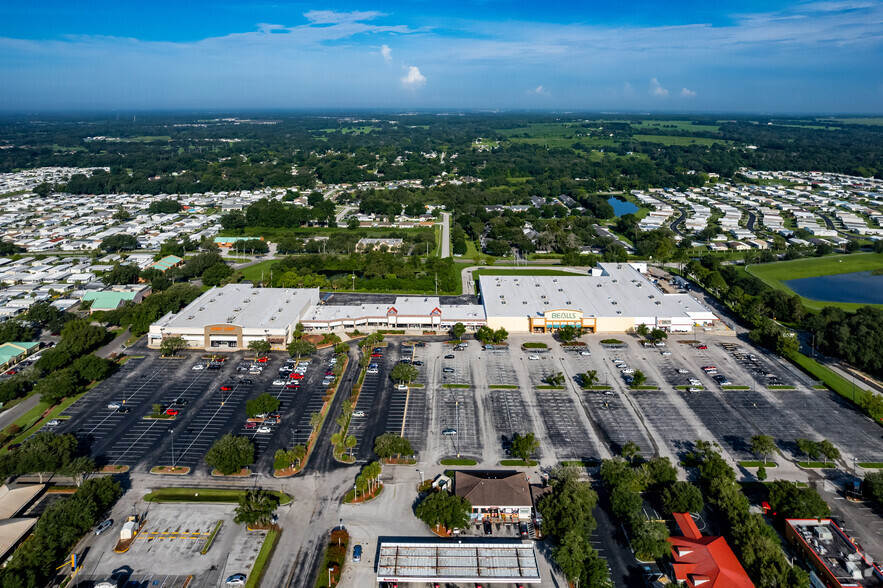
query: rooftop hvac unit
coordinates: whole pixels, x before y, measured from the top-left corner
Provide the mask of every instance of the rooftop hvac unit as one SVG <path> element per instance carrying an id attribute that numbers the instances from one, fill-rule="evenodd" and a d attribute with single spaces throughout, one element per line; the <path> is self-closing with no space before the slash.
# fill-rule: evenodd
<path id="1" fill-rule="evenodd" d="M 566 301 L 566 304 L 569 305 L 571 304 L 571 301 L 567 300 L 569 301 Z"/>
<path id="2" fill-rule="evenodd" d="M 251 302 L 251 299 L 247 298 L 242 302 L 247 303 Z"/>
<path id="3" fill-rule="evenodd" d="M 527 300 L 523 301 L 523 305 L 527 305 L 529 303 L 526 301 Z"/>
<path id="4" fill-rule="evenodd" d="M 188 320 L 191 320 L 195 318 L 195 316 L 194 315 L 190 315 L 189 317 L 188 315 Z"/>
<path id="5" fill-rule="evenodd" d="M 272 321 L 276 320 L 276 316 L 274 315 L 272 316 L 271 316 L 269 320 Z"/>
<path id="6" fill-rule="evenodd" d="M 200 311 L 202 311 L 206 308 L 204 307 L 199 307 L 198 310 Z"/>
<path id="7" fill-rule="evenodd" d="M 235 307 L 234 310 L 234 312 L 240 312 L 242 310 L 241 307 Z"/>

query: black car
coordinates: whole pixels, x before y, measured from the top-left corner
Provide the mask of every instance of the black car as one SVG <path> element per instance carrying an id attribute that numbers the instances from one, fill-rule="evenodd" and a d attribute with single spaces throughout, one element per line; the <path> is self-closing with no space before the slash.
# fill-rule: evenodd
<path id="1" fill-rule="evenodd" d="M 487 536 L 492 534 L 492 526 L 490 521 L 484 519 L 483 524 L 484 532 Z"/>
<path id="2" fill-rule="evenodd" d="M 419 360 L 416 360 L 412 362 L 413 367 L 414 366 L 423 366 L 424 364 L 424 362 Z"/>
<path id="3" fill-rule="evenodd" d="M 184 406 L 188 404 L 188 400 L 187 400 L 183 398 L 176 398 L 172 403 L 172 404 L 180 406 Z"/>
<path id="4" fill-rule="evenodd" d="M 520 536 L 523 537 L 528 537 L 529 535 L 529 531 L 527 523 L 523 522 L 519 522 L 519 528 Z"/>
<path id="5" fill-rule="evenodd" d="M 444 359 L 454 359 L 456 355 L 450 354 L 444 356 Z"/>
<path id="6" fill-rule="evenodd" d="M 117 413 L 121 413 L 125 414 L 130 412 L 132 410 L 128 407 L 122 406 L 116 410 Z"/>
<path id="7" fill-rule="evenodd" d="M 246 386 L 251 386 L 253 383 L 254 382 L 250 379 L 248 378 L 244 378 L 240 380 L 240 384 Z"/>

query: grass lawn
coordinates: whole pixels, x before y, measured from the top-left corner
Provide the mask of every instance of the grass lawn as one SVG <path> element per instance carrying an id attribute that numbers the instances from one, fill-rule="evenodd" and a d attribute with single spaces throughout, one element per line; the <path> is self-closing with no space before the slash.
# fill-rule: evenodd
<path id="1" fill-rule="evenodd" d="M 659 143 L 665 145 L 677 145 L 681 146 L 700 145 L 709 146 L 715 144 L 728 144 L 729 142 L 722 139 L 713 139 L 697 137 L 672 136 L 660 135 L 634 135 L 633 140 L 641 142 L 646 142 Z"/>
<path id="2" fill-rule="evenodd" d="M 212 532 L 207 540 L 205 546 L 201 549 L 201 554 L 205 555 L 209 550 L 221 527 L 223 523 L 223 520 L 218 520 Z"/>
<path id="3" fill-rule="evenodd" d="M 497 384 L 499 385 L 489 385 L 489 389 L 518 389 L 518 385 L 516 385 Z"/>
<path id="4" fill-rule="evenodd" d="M 442 385 L 443 388 L 452 389 L 467 389 L 471 388 L 471 385 L 467 384 L 446 384 Z"/>
<path id="5" fill-rule="evenodd" d="M 590 386 L 583 386 L 582 389 L 585 390 L 601 391 L 610 389 L 612 388 L 608 385 L 594 385 Z"/>
<path id="6" fill-rule="evenodd" d="M 274 260 L 266 260 L 241 270 L 245 280 L 256 282 L 260 280 L 263 273 L 265 279 L 269 279 L 270 269 L 273 264 L 278 263 Z"/>
<path id="7" fill-rule="evenodd" d="M 758 467 L 763 466 L 767 468 L 774 468 L 778 466 L 775 462 L 769 461 L 765 463 L 762 461 L 754 461 L 750 460 L 748 461 L 739 461 L 737 464 L 743 467 Z"/>
<path id="8" fill-rule="evenodd" d="M 632 127 L 638 129 L 657 129 L 674 128 L 679 131 L 712 132 L 718 132 L 720 127 L 717 125 L 695 124 L 688 120 L 642 120 L 636 123 L 631 123 Z"/>
<path id="9" fill-rule="evenodd" d="M 829 388 L 843 397 L 853 402 L 859 401 L 866 392 L 863 388 L 854 385 L 853 382 L 843 377 L 809 357 L 802 354 L 797 354 L 797 356 L 790 358 L 790 360 L 816 379 L 821 381 Z M 876 419 L 883 417 L 883 414 L 871 415 Z"/>
<path id="10" fill-rule="evenodd" d="M 240 496 L 244 494 L 246 490 L 202 488 L 167 487 L 154 490 L 144 497 L 145 502 L 198 502 L 221 503 L 238 503 Z M 278 497 L 281 505 L 288 504 L 292 499 L 289 495 L 276 491 L 270 492 Z"/>
<path id="11" fill-rule="evenodd" d="M 452 458 L 448 459 L 444 459 L 440 460 L 440 464 L 447 466 L 473 466 L 477 465 L 477 461 L 472 459 L 456 458 Z"/>
<path id="12" fill-rule="evenodd" d="M 477 284 L 479 276 L 571 276 L 585 275 L 562 270 L 544 269 L 518 268 L 506 269 L 488 268 L 490 269 L 478 269 L 473 272 L 473 277 Z"/>
<path id="13" fill-rule="evenodd" d="M 773 390 L 794 390 L 795 388 L 794 386 L 788 385 L 770 385 L 766 388 Z"/>
<path id="14" fill-rule="evenodd" d="M 867 469 L 879 469 L 883 468 L 883 462 L 857 462 L 857 466 Z"/>
<path id="15" fill-rule="evenodd" d="M 632 390 L 656 390 L 660 389 L 656 386 L 650 385 L 644 385 L 640 386 L 630 386 L 629 389 Z"/>
<path id="16" fill-rule="evenodd" d="M 272 555 L 281 532 L 276 528 L 271 528 L 267 533 L 251 571 L 248 575 L 246 583 L 246 588 L 255 588 L 259 586 L 264 572 L 264 568 Z"/>
<path id="17" fill-rule="evenodd" d="M 481 255 L 480 251 L 477 249 L 474 241 L 470 239 L 466 239 L 467 252 L 461 257 L 468 259 L 473 259 L 476 257 Z"/>
<path id="18" fill-rule="evenodd" d="M 538 385 L 534 387 L 538 390 L 563 390 L 564 386 L 542 385 Z"/>
<path id="19" fill-rule="evenodd" d="M 836 468 L 836 464 L 832 462 L 816 461 L 798 461 L 797 464 L 799 467 L 809 469 L 832 469 Z"/>
<path id="20" fill-rule="evenodd" d="M 794 292 L 783 283 L 788 280 L 874 270 L 883 268 L 883 254 L 873 253 L 858 253 L 849 255 L 832 255 L 819 258 L 807 258 L 763 264 L 751 265 L 746 269 L 748 273 L 756 277 L 771 287 L 794 295 Z M 819 310 L 826 306 L 836 306 L 845 310 L 852 311 L 865 304 L 828 302 L 802 298 L 804 305 L 813 310 Z"/>
<path id="21" fill-rule="evenodd" d="M 519 459 L 506 459 L 500 461 L 500 465 L 506 467 L 532 467 L 536 466 L 538 462 L 534 460 L 530 460 L 529 463 Z"/>
<path id="22" fill-rule="evenodd" d="M 724 390 L 747 390 L 751 388 L 748 386 L 733 385 L 729 385 L 727 386 L 722 386 L 723 391 Z"/>

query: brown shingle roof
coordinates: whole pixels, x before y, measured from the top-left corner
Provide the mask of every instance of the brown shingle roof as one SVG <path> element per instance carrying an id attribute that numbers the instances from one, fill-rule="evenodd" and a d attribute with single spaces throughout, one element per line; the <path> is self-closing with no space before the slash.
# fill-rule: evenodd
<path id="1" fill-rule="evenodd" d="M 525 507 L 532 506 L 531 496 L 527 479 L 524 473 L 518 472 L 511 472 L 501 473 L 496 477 L 479 477 L 460 471 L 455 472 L 454 486 L 455 494 L 466 499 L 474 506 Z"/>

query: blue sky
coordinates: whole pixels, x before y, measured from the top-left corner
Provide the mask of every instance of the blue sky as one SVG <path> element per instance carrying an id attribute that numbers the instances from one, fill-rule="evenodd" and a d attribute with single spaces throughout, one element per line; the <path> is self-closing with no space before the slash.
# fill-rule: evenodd
<path id="1" fill-rule="evenodd" d="M 585 1 L 437 0 L 305 2 L 227 0 L 135 2 L 124 0 L 6 2 L 0 4 L 0 111 L 91 110 L 341 108 L 541 109 L 607 111 L 698 111 L 793 113 L 880 113 L 883 109 L 883 2 L 872 0 L 759 1 L 717 2 L 691 0 Z"/>

